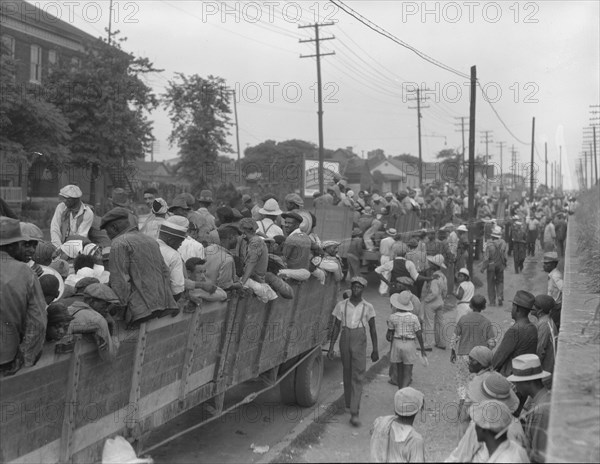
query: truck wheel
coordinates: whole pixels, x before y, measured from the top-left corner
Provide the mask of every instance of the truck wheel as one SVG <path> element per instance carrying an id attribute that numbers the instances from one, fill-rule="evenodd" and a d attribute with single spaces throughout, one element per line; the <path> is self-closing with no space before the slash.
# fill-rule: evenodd
<path id="1" fill-rule="evenodd" d="M 296 404 L 296 370 L 293 371 L 281 381 L 279 385 L 280 389 L 281 403 L 287 405 Z"/>
<path id="2" fill-rule="evenodd" d="M 323 358 L 320 350 L 317 350 L 301 364 L 297 367 L 295 375 L 296 375 L 295 384 L 296 400 L 297 404 L 303 407 L 309 407 L 313 405 L 317 402 L 320 390 L 323 373 Z"/>

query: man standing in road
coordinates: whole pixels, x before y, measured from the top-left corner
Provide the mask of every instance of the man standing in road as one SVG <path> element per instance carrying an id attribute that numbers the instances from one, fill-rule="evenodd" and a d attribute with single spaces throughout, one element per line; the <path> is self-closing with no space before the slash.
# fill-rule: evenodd
<path id="1" fill-rule="evenodd" d="M 351 416 L 350 423 L 356 427 L 360 426 L 359 409 L 363 386 L 364 376 L 366 369 L 366 353 L 367 347 L 366 328 L 368 324 L 373 350 L 370 357 L 374 363 L 379 359 L 377 335 L 375 324 L 375 312 L 373 306 L 362 298 L 363 291 L 368 282 L 362 277 L 353 277 L 351 281 L 351 298 L 340 301 L 333 310 L 335 321 L 328 354 L 328 358 L 332 360 L 334 356 L 334 346 L 340 333 L 340 354 L 342 359 L 345 406 L 350 409 Z"/>
<path id="2" fill-rule="evenodd" d="M 559 260 L 557 252 L 549 252 L 544 254 L 543 259 L 543 270 L 548 273 L 548 279 L 547 294 L 553 298 L 556 302 L 555 308 L 549 313 L 556 326 L 557 330 L 560 330 L 560 318 L 562 303 L 563 279 L 563 274 L 557 267 Z"/>
<path id="3" fill-rule="evenodd" d="M 487 242 L 484 251 L 484 260 L 481 266 L 481 272 L 487 272 L 487 277 L 488 297 L 490 306 L 495 306 L 497 296 L 498 300 L 498 306 L 502 306 L 503 302 L 504 280 L 504 270 L 507 262 L 506 253 L 506 243 L 501 238 L 502 230 L 498 227 L 494 227 L 491 234 L 491 241 Z"/>
<path id="4" fill-rule="evenodd" d="M 505 333 L 501 342 L 494 354 L 492 362 L 493 368 L 506 377 L 512 373 L 512 366 L 511 361 L 518 356 L 525 354 L 535 354 L 537 350 L 538 335 L 536 326 L 529 321 L 529 312 L 533 309 L 535 298 L 532 294 L 526 291 L 520 290 L 516 292 L 513 302 L 511 315 L 515 322 Z"/>

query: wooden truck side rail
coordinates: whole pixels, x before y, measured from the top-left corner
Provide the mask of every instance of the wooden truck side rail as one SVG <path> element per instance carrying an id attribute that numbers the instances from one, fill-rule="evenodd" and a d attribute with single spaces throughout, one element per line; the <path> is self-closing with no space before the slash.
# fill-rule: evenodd
<path id="1" fill-rule="evenodd" d="M 0 378 L 0 462 L 95 462 L 99 460 L 105 439 L 116 434 L 140 441 L 156 428 L 193 407 L 212 399 L 214 414 L 221 414 L 223 395 L 228 388 L 269 371 L 277 375 L 282 364 L 291 362 L 323 343 L 327 336 L 329 320 L 337 295 L 337 285 L 329 276 L 324 286 L 312 277 L 304 283 L 292 283 L 296 297 L 290 300 L 279 298 L 265 305 L 254 297 L 205 304 L 193 314 L 184 313 L 143 323 L 137 330 L 119 332 L 120 345 L 117 358 L 112 362 L 101 361 L 94 343 L 84 339 L 77 340 L 73 354 L 54 354 L 54 344 L 46 344 L 42 357 L 35 367 L 20 370 L 15 376 Z"/>

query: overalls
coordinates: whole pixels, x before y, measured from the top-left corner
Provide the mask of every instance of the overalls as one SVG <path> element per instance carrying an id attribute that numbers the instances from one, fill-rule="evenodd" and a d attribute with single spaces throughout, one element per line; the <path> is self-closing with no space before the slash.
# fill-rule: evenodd
<path id="1" fill-rule="evenodd" d="M 365 308 L 364 302 L 361 302 L 362 306 L 362 312 L 359 320 L 362 327 L 351 329 L 346 326 L 347 320 L 347 315 L 348 299 L 344 307 L 340 343 L 340 352 L 343 368 L 343 380 L 344 388 L 345 406 L 350 409 L 351 415 L 358 415 L 363 386 L 364 377 L 366 369 L 366 332 L 363 320 Z"/>

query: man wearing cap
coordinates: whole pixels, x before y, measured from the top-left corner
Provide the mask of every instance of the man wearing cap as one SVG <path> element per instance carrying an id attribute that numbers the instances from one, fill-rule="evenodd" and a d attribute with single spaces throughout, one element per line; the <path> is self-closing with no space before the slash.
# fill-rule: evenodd
<path id="1" fill-rule="evenodd" d="M 158 239 L 159 226 L 166 221 L 166 217 L 168 210 L 167 202 L 161 198 L 157 198 L 152 201 L 150 206 L 151 212 L 149 216 L 139 231 L 154 239 Z"/>
<path id="2" fill-rule="evenodd" d="M 284 235 L 283 231 L 275 222 L 282 212 L 276 199 L 270 198 L 265 201 L 263 207 L 257 210 L 261 217 L 261 219 L 257 221 L 259 233 L 267 237 L 272 238 L 276 236 Z"/>
<path id="3" fill-rule="evenodd" d="M 535 297 L 534 306 L 536 310 L 536 315 L 538 319 L 536 325 L 538 333 L 537 356 L 539 357 L 543 370 L 548 372 L 553 373 L 556 353 L 556 347 L 558 330 L 550 316 L 550 312 L 555 308 L 556 302 L 551 296 L 542 294 Z"/>
<path id="4" fill-rule="evenodd" d="M 544 386 L 543 381 L 552 375 L 548 372 L 543 370 L 539 358 L 534 354 L 526 354 L 512 359 L 512 375 L 507 379 L 514 384 L 519 395 L 528 399 L 521 416 L 527 441 L 527 450 L 531 462 L 546 462 L 546 454 L 548 437 L 547 433 L 549 424 L 551 396 L 549 390 Z"/>
<path id="5" fill-rule="evenodd" d="M 60 190 L 59 195 L 61 201 L 55 210 L 50 226 L 51 241 L 54 246 L 58 248 L 69 236 L 76 235 L 87 237 L 94 220 L 94 214 L 90 207 L 86 205 L 81 201 L 82 193 L 81 189 L 75 185 L 67 185 Z"/>
<path id="6" fill-rule="evenodd" d="M 2 333 L 0 337 L 0 373 L 11 375 L 17 372 L 22 366 L 29 367 L 35 364 L 41 354 L 45 337 L 47 321 L 45 298 L 37 276 L 25 262 L 26 256 L 26 242 L 31 241 L 31 237 L 22 234 L 19 221 L 15 219 L 0 216 L 0 321 Z"/>
<path id="7" fill-rule="evenodd" d="M 553 298 L 556 302 L 555 308 L 551 311 L 550 315 L 558 330 L 560 329 L 560 317 L 562 306 L 563 276 L 562 272 L 557 268 L 559 260 L 557 252 L 549 252 L 544 254 L 543 259 L 543 270 L 548 273 L 547 294 Z"/>
<path id="8" fill-rule="evenodd" d="M 288 269 L 304 269 L 309 270 L 311 255 L 311 248 L 312 242 L 308 235 L 304 233 L 300 230 L 300 225 L 303 221 L 303 217 L 295 210 L 282 214 L 282 218 L 286 221 L 284 227 L 286 234 L 286 238 L 283 247 L 283 257 L 286 263 Z"/>
<path id="9" fill-rule="evenodd" d="M 109 260 L 110 286 L 114 291 L 123 305 L 127 305 L 126 320 L 129 324 L 136 322 L 142 322 L 153 317 L 162 315 L 165 310 L 178 308 L 170 289 L 170 280 L 169 271 L 164 261 L 157 241 L 141 233 L 129 223 L 129 211 L 123 208 L 115 208 L 102 217 L 101 228 L 106 230 L 109 237 L 112 241 Z"/>
<path id="10" fill-rule="evenodd" d="M 67 332 L 67 335 L 71 336 L 75 334 L 88 334 L 92 335 L 98 348 L 98 352 L 101 358 L 106 361 L 112 361 L 116 358 L 119 345 L 117 337 L 112 338 L 111 333 L 115 330 L 114 321 L 110 313 L 110 307 L 113 305 L 121 305 L 116 293 L 108 286 L 100 283 L 94 283 L 86 286 L 83 292 L 83 301 L 73 301 L 68 307 L 68 312 L 72 319 Z M 59 302 L 64 303 L 64 299 Z"/>
<path id="11" fill-rule="evenodd" d="M 481 265 L 481 273 L 486 272 L 487 276 L 487 283 L 488 297 L 490 306 L 496 306 L 496 297 L 498 300 L 498 306 L 503 306 L 504 278 L 504 271 L 507 262 L 506 253 L 506 243 L 501 239 L 502 229 L 496 226 L 492 231 L 491 236 L 491 240 L 487 242 L 484 251 L 483 261 Z"/>
<path id="12" fill-rule="evenodd" d="M 176 302 L 181 297 L 185 289 L 185 282 L 184 263 L 182 257 L 177 251 L 187 236 L 187 232 L 189 225 L 189 221 L 183 217 L 171 216 L 165 223 L 160 226 L 158 242 L 163 259 L 169 270 L 171 291 Z"/>
<path id="13" fill-rule="evenodd" d="M 366 367 L 366 352 L 367 348 L 366 329 L 368 324 L 373 350 L 370 357 L 373 363 L 379 359 L 376 327 L 375 322 L 375 311 L 372 305 L 363 299 L 362 294 L 368 282 L 362 277 L 353 277 L 351 281 L 351 297 L 340 301 L 333 310 L 335 320 L 329 349 L 327 357 L 332 360 L 334 356 L 334 346 L 340 333 L 340 352 L 343 368 L 343 377 L 345 405 L 350 410 L 351 416 L 350 423 L 354 426 L 361 426 L 358 418 L 364 378 Z"/>
<path id="14" fill-rule="evenodd" d="M 529 313 L 533 308 L 535 300 L 535 296 L 525 290 L 519 290 L 516 293 L 513 301 L 511 315 L 515 322 L 505 333 L 500 344 L 494 354 L 492 365 L 494 369 L 498 371 L 506 377 L 512 373 L 512 360 L 518 356 L 529 353 L 535 354 L 537 349 L 537 328 L 529 321 Z"/>
<path id="15" fill-rule="evenodd" d="M 239 226 L 242 233 L 242 240 L 240 246 L 240 256 L 243 267 L 242 275 L 240 281 L 242 285 L 251 288 L 256 295 L 264 302 L 274 299 L 275 294 L 265 282 L 265 278 L 268 265 L 268 250 L 265 241 L 259 236 L 256 233 L 258 226 L 255 220 L 249 217 L 245 217 L 240 222 Z"/>
<path id="16" fill-rule="evenodd" d="M 304 208 L 304 202 L 300 196 L 296 193 L 292 193 L 285 196 L 285 205 L 288 212 L 290 212 L 296 210 L 300 210 Z"/>
<path id="17" fill-rule="evenodd" d="M 199 205 L 197 212 L 199 216 L 196 225 L 198 228 L 198 239 L 205 247 L 210 243 L 219 243 L 219 236 L 216 227 L 215 218 L 211 213 L 208 208 L 210 208 L 213 202 L 212 192 L 209 190 L 202 190 L 197 200 Z"/>
<path id="18" fill-rule="evenodd" d="M 410 387 L 406 387 L 397 391 L 394 396 L 394 405 L 395 415 L 377 417 L 374 422 L 370 448 L 371 462 L 405 462 L 409 463 L 418 462 L 425 462 L 425 449 L 423 437 L 413 428 L 415 418 L 423 408 L 424 402 L 424 395 L 419 391 Z"/>
<path id="19" fill-rule="evenodd" d="M 336 282 L 341 281 L 343 276 L 342 269 L 342 264 L 340 259 L 337 255 L 337 251 L 340 244 L 341 243 L 333 240 L 323 241 L 321 246 L 324 252 L 324 255 L 319 263 L 318 267 L 324 271 L 332 274 Z"/>

